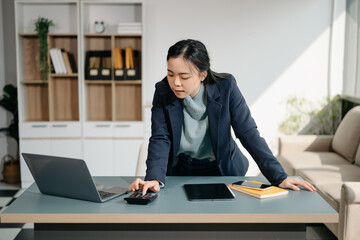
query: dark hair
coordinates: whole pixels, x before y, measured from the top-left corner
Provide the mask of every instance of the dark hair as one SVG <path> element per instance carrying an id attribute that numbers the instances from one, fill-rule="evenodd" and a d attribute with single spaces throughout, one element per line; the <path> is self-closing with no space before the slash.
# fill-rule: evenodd
<path id="1" fill-rule="evenodd" d="M 217 77 L 222 77 L 221 74 L 214 73 L 210 68 L 210 59 L 206 48 L 204 44 L 199 41 L 191 39 L 183 40 L 178 42 L 169 48 L 167 57 L 167 61 L 172 57 L 178 57 L 182 56 L 185 60 L 189 61 L 194 64 L 197 69 L 200 73 L 206 71 L 207 71 L 207 76 L 204 81 L 204 83 L 213 83 L 217 82 Z"/>

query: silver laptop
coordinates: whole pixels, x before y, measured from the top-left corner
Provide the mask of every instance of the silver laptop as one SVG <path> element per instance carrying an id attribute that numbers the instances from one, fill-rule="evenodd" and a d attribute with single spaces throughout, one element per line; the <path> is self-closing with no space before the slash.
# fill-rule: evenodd
<path id="1" fill-rule="evenodd" d="M 127 188 L 95 184 L 92 178 L 84 160 L 35 154 L 23 153 L 22 154 L 41 193 L 45 194 L 78 199 L 96 202 L 103 202 L 128 193 L 128 189 Z"/>

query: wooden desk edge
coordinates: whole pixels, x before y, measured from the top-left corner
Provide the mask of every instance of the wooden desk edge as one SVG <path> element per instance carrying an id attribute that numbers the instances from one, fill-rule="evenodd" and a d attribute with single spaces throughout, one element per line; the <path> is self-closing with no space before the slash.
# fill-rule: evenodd
<path id="1" fill-rule="evenodd" d="M 0 223 L 82 223 L 338 223 L 339 219 L 339 215 L 338 212 L 333 214 L 0 214 Z"/>

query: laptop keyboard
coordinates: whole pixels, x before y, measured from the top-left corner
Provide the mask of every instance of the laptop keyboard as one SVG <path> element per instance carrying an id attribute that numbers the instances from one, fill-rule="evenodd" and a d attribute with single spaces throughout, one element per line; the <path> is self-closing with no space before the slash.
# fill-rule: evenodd
<path id="1" fill-rule="evenodd" d="M 116 195 L 116 193 L 107 192 L 99 190 L 98 192 L 99 192 L 101 198 L 104 199 L 105 199 L 112 196 Z"/>

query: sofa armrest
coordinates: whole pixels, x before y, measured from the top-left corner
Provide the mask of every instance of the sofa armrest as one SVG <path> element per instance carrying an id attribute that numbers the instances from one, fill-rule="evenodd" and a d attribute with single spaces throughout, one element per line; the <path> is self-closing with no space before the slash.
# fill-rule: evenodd
<path id="1" fill-rule="evenodd" d="M 328 152 L 331 150 L 331 146 L 333 138 L 333 135 L 298 135 L 294 136 L 283 136 L 279 137 L 279 155 L 290 153 L 300 152 L 307 151 Z"/>
<path id="2" fill-rule="evenodd" d="M 360 182 L 345 182 L 342 186 L 341 193 L 341 197 L 339 217 L 339 224 L 338 235 L 339 239 L 343 240 L 358 239 L 360 232 L 359 224 L 360 220 Z"/>

